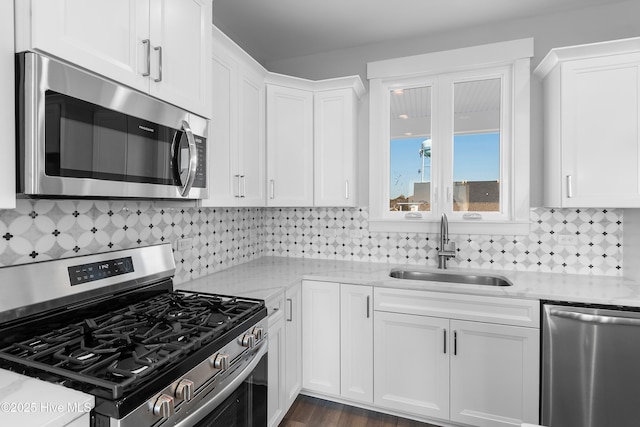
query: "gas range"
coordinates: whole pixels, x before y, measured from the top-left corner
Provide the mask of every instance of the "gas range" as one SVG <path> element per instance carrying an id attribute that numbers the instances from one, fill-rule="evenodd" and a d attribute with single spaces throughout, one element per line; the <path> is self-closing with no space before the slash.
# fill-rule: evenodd
<path id="1" fill-rule="evenodd" d="M 173 259 L 170 244 L 0 269 L 0 283 L 9 283 L 8 298 L 0 304 L 0 367 L 83 391 L 96 397 L 96 405 L 91 417 L 93 426 L 193 425 L 206 418 L 253 373 L 252 381 L 266 391 L 266 372 L 256 375 L 256 368 L 266 354 L 267 327 L 265 306 L 262 300 L 172 289 Z M 46 284 L 31 282 L 34 277 L 50 277 L 54 281 Z"/>

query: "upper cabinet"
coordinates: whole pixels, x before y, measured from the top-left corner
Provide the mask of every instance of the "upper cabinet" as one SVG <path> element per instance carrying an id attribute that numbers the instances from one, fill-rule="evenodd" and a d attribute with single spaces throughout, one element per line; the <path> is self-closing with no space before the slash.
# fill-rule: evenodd
<path id="1" fill-rule="evenodd" d="M 212 89 L 213 109 L 212 124 L 209 128 L 210 133 L 209 156 L 209 199 L 202 201 L 203 206 L 265 206 L 265 80 L 266 70 L 251 58 L 214 26 L 213 33 L 212 60 Z"/>
<path id="2" fill-rule="evenodd" d="M 550 207 L 640 207 L 640 38 L 630 39 L 554 49 L 544 58 L 534 73 L 543 80 L 544 94 L 544 205 Z"/>
<path id="3" fill-rule="evenodd" d="M 356 184 L 357 168 L 356 148 L 357 144 L 357 104 L 365 89 L 359 77 L 355 76 L 319 81 L 312 81 L 274 74 L 267 76 L 267 206 L 356 206 L 357 200 Z"/>
<path id="4" fill-rule="evenodd" d="M 296 88 L 273 85 L 267 85 L 267 177 L 268 189 L 267 206 L 313 206 L 313 93 Z"/>
<path id="5" fill-rule="evenodd" d="M 358 95 L 356 91 L 351 88 L 317 91 L 314 97 L 314 206 L 356 206 L 357 146 L 357 111 Z"/>
<path id="6" fill-rule="evenodd" d="M 94 72 L 206 117 L 210 117 L 211 111 L 209 91 L 210 69 L 211 0 L 109 0 L 32 0 L 16 2 L 16 51 L 33 50 L 53 56 Z"/>

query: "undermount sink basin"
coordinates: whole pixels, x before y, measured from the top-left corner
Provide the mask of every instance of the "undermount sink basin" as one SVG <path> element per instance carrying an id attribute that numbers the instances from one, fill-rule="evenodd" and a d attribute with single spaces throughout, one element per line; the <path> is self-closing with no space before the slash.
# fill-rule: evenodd
<path id="1" fill-rule="evenodd" d="M 512 286 L 512 283 L 507 279 L 500 276 L 457 273 L 449 273 L 399 268 L 395 268 L 390 271 L 389 276 L 393 278 L 415 280 L 469 284 L 492 286 Z"/>

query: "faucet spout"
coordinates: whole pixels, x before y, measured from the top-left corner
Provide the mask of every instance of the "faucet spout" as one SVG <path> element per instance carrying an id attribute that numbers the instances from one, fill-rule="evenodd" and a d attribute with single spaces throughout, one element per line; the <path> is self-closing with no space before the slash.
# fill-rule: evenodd
<path id="1" fill-rule="evenodd" d="M 456 256 L 455 242 L 450 242 L 448 228 L 448 220 L 446 214 L 443 213 L 441 218 L 440 227 L 440 242 L 438 254 L 438 268 L 443 269 L 447 269 L 447 260 Z"/>

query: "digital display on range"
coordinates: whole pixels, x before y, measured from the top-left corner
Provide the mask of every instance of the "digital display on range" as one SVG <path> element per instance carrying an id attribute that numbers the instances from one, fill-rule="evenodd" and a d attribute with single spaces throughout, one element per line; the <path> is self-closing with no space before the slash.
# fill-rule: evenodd
<path id="1" fill-rule="evenodd" d="M 77 285 L 98 280 L 133 272 L 134 272 L 133 263 L 131 257 L 127 257 L 105 261 L 68 267 L 68 270 L 71 286 Z"/>

